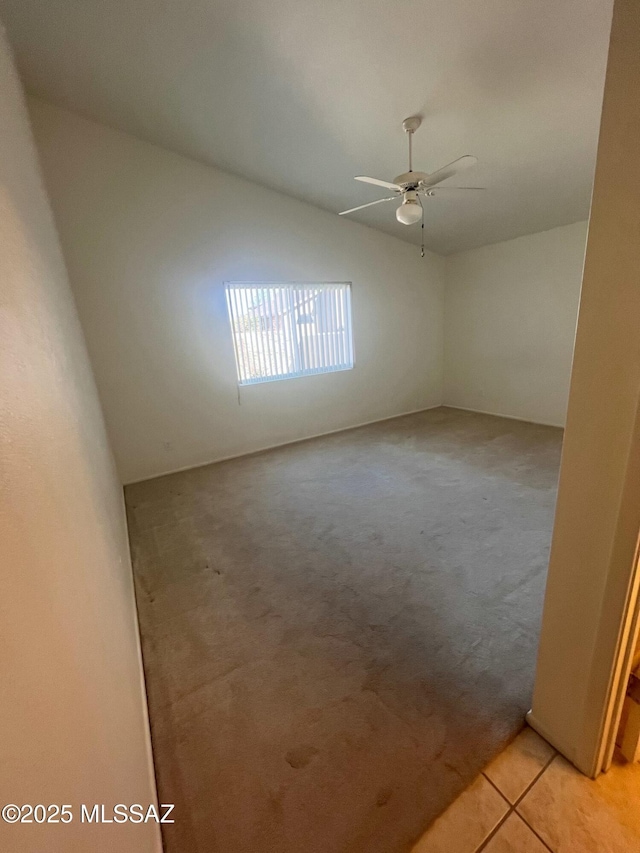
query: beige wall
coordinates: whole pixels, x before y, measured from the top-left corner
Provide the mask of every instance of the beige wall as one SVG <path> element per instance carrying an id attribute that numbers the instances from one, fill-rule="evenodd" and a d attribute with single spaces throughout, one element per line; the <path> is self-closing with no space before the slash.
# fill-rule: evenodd
<path id="1" fill-rule="evenodd" d="M 447 257 L 445 301 L 445 330 L 444 401 L 450 405 L 555 425 L 564 426 L 587 231 L 587 222 L 557 228 Z"/>
<path id="2" fill-rule="evenodd" d="M 153 802 L 154 789 L 122 493 L 115 474 L 81 332 L 46 197 L 41 184 L 25 110 L 7 47 L 0 31 L 0 389 L 0 450 L 1 462 L 0 539 L 2 545 L 0 611 L 0 736 L 2 743 L 0 767 L 0 803 L 71 804 L 75 819 L 70 825 L 10 825 L 0 821 L 0 849 L 9 853 L 107 853 L 150 853 L 161 850 L 157 826 L 83 826 L 79 819 L 80 803 Z"/>
<path id="3" fill-rule="evenodd" d="M 597 163 L 556 512 L 532 714 L 532 723 L 586 773 L 596 773 L 602 762 L 602 738 L 610 719 L 612 680 L 633 574 L 640 519 L 640 161 L 637 156 L 640 133 L 640 6 L 635 0 L 615 0 Z"/>
<path id="4" fill-rule="evenodd" d="M 296 439 L 441 403 L 443 259 L 429 254 L 423 261 L 417 247 L 39 102 L 31 102 L 31 113 L 44 170 L 121 477 L 127 482 Z M 238 398 L 232 343 L 222 287 L 225 280 L 307 281 L 351 281 L 356 365 L 355 370 L 245 387 Z"/>

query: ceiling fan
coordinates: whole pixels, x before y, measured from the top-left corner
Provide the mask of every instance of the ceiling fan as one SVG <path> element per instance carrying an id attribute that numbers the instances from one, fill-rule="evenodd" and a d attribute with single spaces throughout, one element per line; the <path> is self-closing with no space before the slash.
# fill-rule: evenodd
<path id="1" fill-rule="evenodd" d="M 340 212 L 339 215 L 345 215 L 383 202 L 403 198 L 396 211 L 396 220 L 405 225 L 414 224 L 421 220 L 423 213 L 421 197 L 430 197 L 442 190 L 482 190 L 482 187 L 439 187 L 441 182 L 476 164 L 477 158 L 471 155 L 463 156 L 430 174 L 412 170 L 412 136 L 421 124 L 421 117 L 413 116 L 403 121 L 403 128 L 409 138 L 409 171 L 398 176 L 391 182 L 364 176 L 356 176 L 356 180 L 385 188 L 393 191 L 393 195 L 380 199 Z"/>

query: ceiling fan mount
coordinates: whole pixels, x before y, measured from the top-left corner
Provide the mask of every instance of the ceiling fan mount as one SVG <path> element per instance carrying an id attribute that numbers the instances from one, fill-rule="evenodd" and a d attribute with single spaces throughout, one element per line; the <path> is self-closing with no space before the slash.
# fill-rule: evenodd
<path id="1" fill-rule="evenodd" d="M 393 191 L 394 195 L 373 201 L 342 212 L 338 215 L 348 214 L 382 202 L 402 198 L 402 202 L 395 212 L 398 221 L 406 225 L 415 224 L 423 218 L 422 198 L 434 197 L 438 190 L 479 190 L 484 188 L 476 187 L 440 187 L 440 183 L 477 163 L 477 158 L 471 155 L 465 155 L 432 173 L 413 170 L 412 138 L 422 123 L 421 116 L 411 116 L 403 121 L 402 127 L 408 137 L 409 149 L 409 170 L 397 176 L 390 182 L 365 176 L 356 176 L 356 180 L 378 186 Z"/>
<path id="2" fill-rule="evenodd" d="M 413 133 L 418 130 L 422 122 L 422 118 L 416 115 L 408 118 L 404 120 L 402 125 L 403 129 L 406 133 Z"/>

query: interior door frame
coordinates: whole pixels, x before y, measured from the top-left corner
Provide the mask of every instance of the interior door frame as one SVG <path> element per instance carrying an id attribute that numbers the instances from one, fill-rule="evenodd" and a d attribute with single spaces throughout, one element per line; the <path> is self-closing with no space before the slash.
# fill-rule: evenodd
<path id="1" fill-rule="evenodd" d="M 609 766 L 638 630 L 638 543 L 640 527 L 640 287 L 640 162 L 636 156 L 640 127 L 640 4 L 637 0 L 614 0 L 612 23 L 599 138 L 558 493 L 532 708 L 529 717 L 531 724 L 581 771 L 593 777 Z"/>
<path id="2" fill-rule="evenodd" d="M 620 725 L 624 701 L 640 634 L 640 537 L 639 537 L 630 584 L 628 602 L 625 615 L 621 627 L 618 652 L 612 675 L 609 701 L 604 715 L 601 747 L 597 756 L 594 776 L 607 771 L 612 764 Z"/>

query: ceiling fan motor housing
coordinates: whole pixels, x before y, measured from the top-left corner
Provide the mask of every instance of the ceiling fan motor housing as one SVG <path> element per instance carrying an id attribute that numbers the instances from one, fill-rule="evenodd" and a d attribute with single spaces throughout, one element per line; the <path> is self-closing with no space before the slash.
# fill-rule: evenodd
<path id="1" fill-rule="evenodd" d="M 393 183 L 407 188 L 408 189 L 417 189 L 420 182 L 425 180 L 429 177 L 425 172 L 411 171 L 402 174 L 393 179 Z"/>

